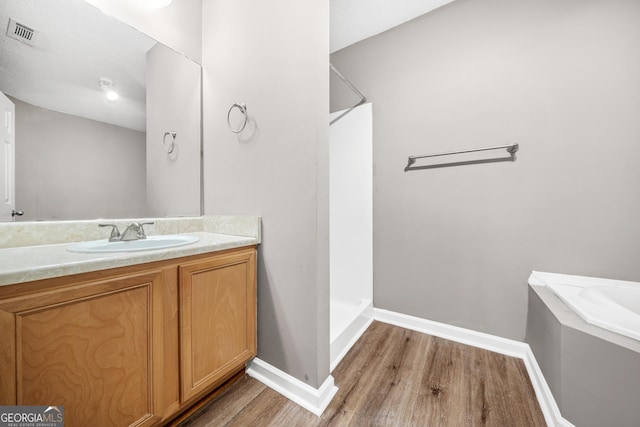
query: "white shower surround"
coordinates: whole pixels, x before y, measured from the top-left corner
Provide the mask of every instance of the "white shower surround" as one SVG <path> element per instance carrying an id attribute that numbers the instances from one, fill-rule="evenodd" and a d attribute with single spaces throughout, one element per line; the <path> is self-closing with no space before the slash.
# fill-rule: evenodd
<path id="1" fill-rule="evenodd" d="M 372 105 L 368 103 L 356 108 L 332 124 L 330 130 L 330 343 L 331 371 L 335 367 L 371 321 L 373 286 L 372 149 Z M 336 112 L 331 115 L 331 120 L 344 112 Z"/>

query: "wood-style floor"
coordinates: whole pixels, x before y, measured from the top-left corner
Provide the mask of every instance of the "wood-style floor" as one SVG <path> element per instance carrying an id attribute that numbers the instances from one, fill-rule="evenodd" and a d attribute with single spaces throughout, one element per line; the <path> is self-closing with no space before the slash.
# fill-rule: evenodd
<path id="1" fill-rule="evenodd" d="M 375 321 L 363 335 L 332 373 L 339 391 L 321 417 L 317 417 L 252 378 L 244 377 L 201 411 L 182 424 L 186 427 L 217 426 L 452 426 L 509 426 L 518 427 L 546 425 L 525 367 L 521 360 Z"/>

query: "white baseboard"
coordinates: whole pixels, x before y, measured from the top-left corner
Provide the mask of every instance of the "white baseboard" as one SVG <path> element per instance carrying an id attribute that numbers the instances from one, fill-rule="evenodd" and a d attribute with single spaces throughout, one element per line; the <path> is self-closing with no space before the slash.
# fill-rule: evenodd
<path id="1" fill-rule="evenodd" d="M 460 343 L 465 344 L 510 356 L 522 358 L 524 348 L 529 346 L 524 343 L 459 327 L 382 309 L 374 308 L 374 319 L 386 323 L 391 324 L 412 330 L 443 338 Z"/>
<path id="2" fill-rule="evenodd" d="M 267 363 L 257 358 L 255 358 L 247 364 L 246 373 L 275 391 L 316 415 L 320 416 L 329 404 L 339 389 L 334 384 L 334 379 L 330 374 L 320 387 L 316 389 Z"/>
<path id="3" fill-rule="evenodd" d="M 544 377 L 530 346 L 526 343 L 526 356 L 522 357 L 528 372 L 540 406 L 544 414 L 548 425 L 552 425 L 566 427 L 575 427 L 572 423 L 562 417 L 559 409 Z M 549 421 L 553 421 L 553 424 Z"/>
<path id="4" fill-rule="evenodd" d="M 510 356 L 522 359 L 525 364 L 540 406 L 545 418 L 546 423 L 550 426 L 576 427 L 561 416 L 559 409 L 538 365 L 530 346 L 526 343 L 521 342 L 445 324 L 382 309 L 374 308 L 373 313 L 375 320 L 450 340 Z"/>

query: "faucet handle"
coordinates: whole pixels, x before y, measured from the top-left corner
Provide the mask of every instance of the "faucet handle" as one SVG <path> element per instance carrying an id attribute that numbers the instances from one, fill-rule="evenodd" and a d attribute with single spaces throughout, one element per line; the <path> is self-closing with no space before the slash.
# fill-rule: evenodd
<path id="1" fill-rule="evenodd" d="M 156 223 L 152 221 L 153 222 L 147 222 L 139 223 L 138 235 L 139 239 L 146 239 L 147 236 L 146 235 L 143 226 L 146 225 L 152 225 Z"/>
<path id="2" fill-rule="evenodd" d="M 118 241 L 121 235 L 119 230 L 116 224 L 113 224 L 109 223 L 107 224 L 98 224 L 99 227 L 112 227 L 111 233 L 109 239 L 109 241 Z"/>

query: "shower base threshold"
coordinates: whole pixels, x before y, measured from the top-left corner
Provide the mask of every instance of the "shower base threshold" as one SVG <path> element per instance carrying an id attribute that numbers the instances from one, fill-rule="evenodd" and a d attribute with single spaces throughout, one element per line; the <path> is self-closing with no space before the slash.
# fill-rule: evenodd
<path id="1" fill-rule="evenodd" d="M 373 318 L 373 308 L 372 301 L 368 299 L 362 299 L 356 302 L 352 302 L 338 301 L 334 300 L 330 301 L 330 358 L 331 362 L 329 370 L 333 371 L 337 365 L 351 348 L 372 322 Z"/>

